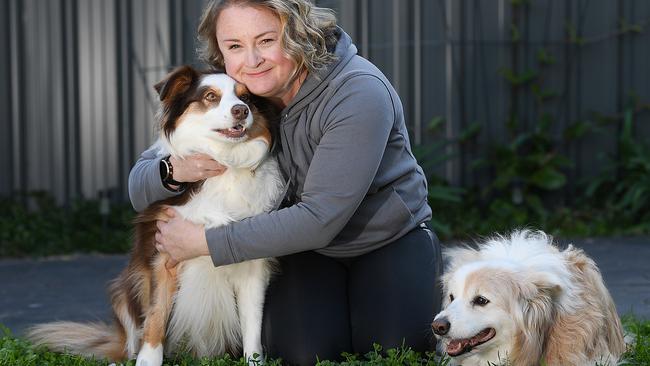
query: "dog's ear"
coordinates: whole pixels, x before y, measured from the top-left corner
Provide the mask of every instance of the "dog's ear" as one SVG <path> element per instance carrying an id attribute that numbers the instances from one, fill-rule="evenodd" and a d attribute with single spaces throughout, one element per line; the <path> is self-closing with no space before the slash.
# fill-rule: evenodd
<path id="1" fill-rule="evenodd" d="M 562 292 L 561 283 L 559 279 L 546 273 L 531 273 L 522 283 L 522 302 L 523 321 L 525 325 L 524 329 L 531 333 L 546 335 L 555 313 L 555 307 L 556 301 Z"/>
<path id="2" fill-rule="evenodd" d="M 547 273 L 531 273 L 524 277 L 520 290 L 522 296 L 524 317 L 529 329 L 539 328 L 543 319 L 547 319 L 552 317 L 556 300 L 562 292 L 561 283 L 560 279 Z"/>
<path id="3" fill-rule="evenodd" d="M 175 97 L 184 93 L 191 87 L 192 83 L 199 79 L 199 73 L 190 66 L 185 65 L 177 68 L 167 75 L 166 78 L 154 85 L 154 88 L 157 92 L 161 101 L 164 102 L 171 100 Z"/>
<path id="4" fill-rule="evenodd" d="M 519 292 L 517 301 L 513 304 L 512 313 L 517 325 L 517 332 L 515 336 L 516 344 L 514 354 L 510 355 L 514 364 L 538 364 L 543 354 L 544 341 L 552 325 L 555 313 L 555 301 L 561 292 L 561 288 L 557 279 L 542 273 L 528 273 L 517 279 L 515 286 Z"/>

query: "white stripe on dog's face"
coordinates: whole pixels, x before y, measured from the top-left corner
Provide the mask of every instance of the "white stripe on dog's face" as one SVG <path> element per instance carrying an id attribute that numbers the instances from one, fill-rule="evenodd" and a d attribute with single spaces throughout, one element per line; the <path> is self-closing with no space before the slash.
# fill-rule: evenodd
<path id="1" fill-rule="evenodd" d="M 238 106 L 247 106 L 245 102 L 240 99 L 241 94 L 247 93 L 242 84 L 237 84 L 236 81 L 225 74 L 210 74 L 202 78 L 199 89 L 208 88 L 214 92 L 220 94 L 220 99 L 217 104 L 208 109 L 205 116 L 209 123 L 214 124 L 212 128 L 221 129 L 230 128 L 238 122 L 234 117 L 232 111 L 233 107 Z M 246 128 L 249 128 L 253 121 L 253 117 L 249 108 L 248 113 L 244 121 Z"/>
<path id="2" fill-rule="evenodd" d="M 198 152 L 209 153 L 220 150 L 214 145 L 240 143 L 248 139 L 248 131 L 253 124 L 253 110 L 246 104 L 249 95 L 246 88 L 225 74 L 210 74 L 202 76 L 195 90 L 191 91 L 189 102 L 181 116 L 177 119 L 176 126 L 169 138 L 170 150 L 176 155 L 185 155 Z"/>

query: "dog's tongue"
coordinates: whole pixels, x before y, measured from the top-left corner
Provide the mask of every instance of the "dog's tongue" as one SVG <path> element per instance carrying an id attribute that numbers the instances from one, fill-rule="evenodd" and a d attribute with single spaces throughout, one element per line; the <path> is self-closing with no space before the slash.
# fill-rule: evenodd
<path id="1" fill-rule="evenodd" d="M 246 129 L 240 124 L 238 124 L 232 128 L 228 129 L 224 129 L 218 130 L 220 133 L 228 137 L 235 138 L 243 137 L 246 132 Z"/>
<path id="2" fill-rule="evenodd" d="M 464 353 L 470 351 L 474 347 L 492 338 L 495 334 L 494 328 L 487 328 L 470 338 L 456 339 L 451 340 L 447 347 L 447 351 L 448 355 L 452 356 L 457 356 Z"/>
<path id="3" fill-rule="evenodd" d="M 461 354 L 469 350 L 470 346 L 470 339 L 454 339 L 449 343 L 447 347 L 447 351 L 448 355 L 453 356 L 451 357 L 456 356 Z"/>

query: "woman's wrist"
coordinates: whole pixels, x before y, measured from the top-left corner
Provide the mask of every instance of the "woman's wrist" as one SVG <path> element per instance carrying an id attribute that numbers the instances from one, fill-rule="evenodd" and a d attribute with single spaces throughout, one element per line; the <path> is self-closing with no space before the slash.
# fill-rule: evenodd
<path id="1" fill-rule="evenodd" d="M 179 182 L 173 179 L 173 166 L 170 160 L 170 156 L 166 156 L 160 160 L 159 167 L 162 184 L 167 190 L 174 192 L 179 192 L 184 190 L 186 185 L 185 183 Z"/>

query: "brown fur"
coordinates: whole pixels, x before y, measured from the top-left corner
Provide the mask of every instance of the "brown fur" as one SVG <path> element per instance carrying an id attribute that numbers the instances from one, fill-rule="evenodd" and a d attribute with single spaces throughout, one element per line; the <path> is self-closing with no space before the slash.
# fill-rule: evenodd
<path id="1" fill-rule="evenodd" d="M 545 360 L 548 365 L 582 365 L 597 355 L 604 354 L 606 350 L 615 355 L 621 355 L 625 350 L 622 328 L 613 300 L 605 287 L 600 272 L 593 261 L 585 255 L 582 250 L 570 246 L 567 250 L 563 252 L 580 286 L 581 296 L 584 300 L 583 306 L 577 314 L 560 314 L 553 324 L 548 337 L 545 355 Z M 598 360 L 604 363 L 612 360 Z M 584 352 L 575 352 L 576 349 Z"/>
<path id="2" fill-rule="evenodd" d="M 508 355 L 509 364 L 527 366 L 539 365 L 541 359 L 547 366 L 588 365 L 597 355 L 610 354 L 620 356 L 625 350 L 621 324 L 612 299 L 604 285 L 599 271 L 594 262 L 578 249 L 570 247 L 563 253 L 575 276 L 579 297 L 583 299 L 582 306 L 577 313 L 565 313 L 555 308 L 554 302 L 559 290 L 552 286 L 546 286 L 543 282 L 531 283 L 536 289 L 534 296 L 527 299 L 522 321 L 526 323 L 525 327 L 527 334 L 522 330 L 515 337 L 512 353 Z M 499 280 L 499 286 L 510 287 L 509 291 L 521 294 L 521 289 L 514 288 L 515 284 Z M 604 364 L 611 360 L 598 360 Z M 512 311 L 513 315 L 517 313 L 516 309 Z"/>
<path id="3" fill-rule="evenodd" d="M 55 352 L 67 352 L 77 354 L 88 357 L 99 357 L 115 360 L 120 360 L 125 358 L 125 354 L 124 345 L 126 341 L 126 336 L 122 328 L 114 324 L 113 326 L 103 323 L 89 323 L 83 324 L 71 322 L 55 322 L 38 326 L 38 328 L 32 329 L 28 334 L 29 339 L 36 344 L 45 345 L 51 350 Z M 67 342 L 61 342 L 64 338 Z"/>

